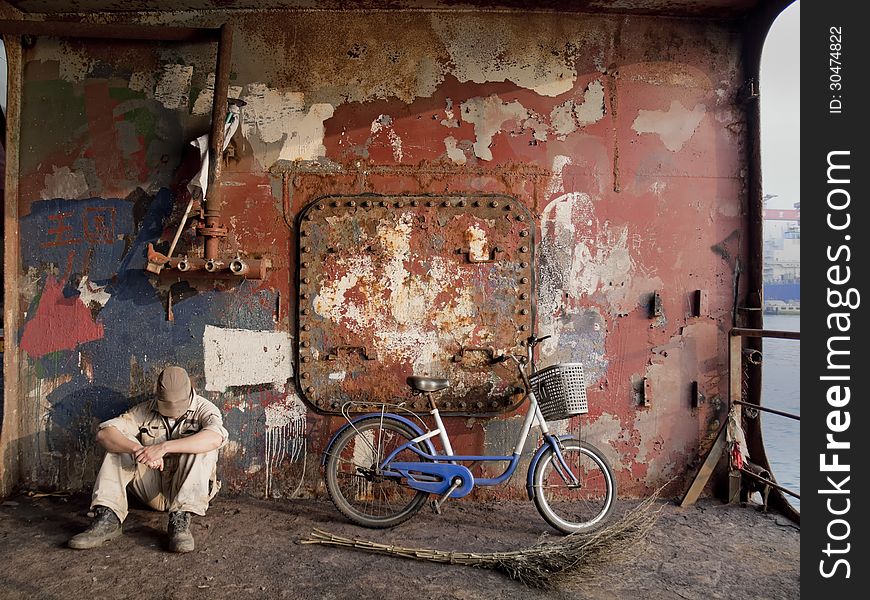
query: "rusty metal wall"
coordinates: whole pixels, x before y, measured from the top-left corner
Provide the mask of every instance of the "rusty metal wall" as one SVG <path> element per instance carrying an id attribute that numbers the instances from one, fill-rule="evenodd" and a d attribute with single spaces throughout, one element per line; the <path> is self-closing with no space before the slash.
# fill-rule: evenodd
<path id="1" fill-rule="evenodd" d="M 223 172 L 224 223 L 230 230 L 221 251 L 271 259 L 272 267 L 263 281 L 156 280 L 143 271 L 147 243 L 167 244 L 185 206 L 184 186 L 196 167 L 189 140 L 208 131 L 214 66 L 213 45 L 39 39 L 24 51 L 19 199 L 21 246 L 20 410 L 24 485 L 78 489 L 92 483 L 100 453 L 92 440 L 96 424 L 147 395 L 161 366 L 175 362 L 189 369 L 199 390 L 222 408 L 232 440 L 223 453 L 220 467 L 229 490 L 279 496 L 319 492 L 318 455 L 340 419 L 321 415 L 297 392 L 294 350 L 297 331 L 297 216 L 319 197 L 496 195 L 517 200 L 531 213 L 536 252 L 537 333 L 554 335 L 540 350 L 543 363 L 566 359 L 586 364 L 590 411 L 583 419 L 583 436 L 605 450 L 625 495 L 641 495 L 673 478 L 672 490 L 682 489 L 691 464 L 719 427 L 727 394 L 727 341 L 734 305 L 736 264 L 745 261 L 746 160 L 740 29 L 729 21 L 565 14 L 276 12 L 236 14 L 230 95 L 247 102 Z M 451 417 L 457 450 L 502 452 L 511 445 L 521 417 L 512 411 L 496 417 Z M 334 308 L 344 326 L 372 336 L 372 322 L 336 303 L 311 303 L 310 310 Z M 409 360 L 390 374 L 397 381 L 410 373 L 440 375 L 439 362 Z M 398 332 L 377 342 L 388 350 L 420 340 Z M 217 25 L 221 17 L 184 15 L 182 25 Z M 179 250 L 196 256 L 199 242 L 185 234 Z M 513 486 L 484 493 L 519 493 L 519 477 Z M 152 22 L 170 23 L 170 16 L 151 16 Z"/>

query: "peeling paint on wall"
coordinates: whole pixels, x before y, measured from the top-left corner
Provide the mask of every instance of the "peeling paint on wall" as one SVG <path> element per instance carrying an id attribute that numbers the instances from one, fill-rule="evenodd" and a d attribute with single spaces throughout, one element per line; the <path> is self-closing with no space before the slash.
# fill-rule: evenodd
<path id="1" fill-rule="evenodd" d="M 280 470 L 285 461 L 296 462 L 305 458 L 306 440 L 305 442 L 307 409 L 301 399 L 291 391 L 284 400 L 269 404 L 264 407 L 265 413 L 265 468 L 266 472 L 265 481 L 265 497 L 273 497 L 272 481 L 274 473 Z"/>
<path id="2" fill-rule="evenodd" d="M 163 68 L 154 89 L 154 99 L 162 103 L 167 109 L 186 109 L 188 106 L 193 66 L 174 64 L 166 64 Z"/>
<path id="3" fill-rule="evenodd" d="M 45 186 L 42 190 L 41 195 L 41 199 L 52 199 L 56 198 L 75 199 L 80 199 L 88 197 L 89 193 L 89 187 L 84 173 L 72 170 L 67 166 L 63 166 L 59 168 L 53 167 L 53 173 L 45 175 Z"/>
<path id="4" fill-rule="evenodd" d="M 283 385 L 292 375 L 292 340 L 287 332 L 267 331 L 255 331 L 239 329 L 226 329 L 206 324 L 203 337 L 204 365 L 207 391 L 224 391 L 230 387 L 271 383 Z"/>
<path id="5" fill-rule="evenodd" d="M 462 165 L 466 164 L 467 160 L 465 153 L 457 144 L 457 140 L 451 136 L 447 136 L 444 140 L 448 158 L 456 164 Z"/>
<path id="6" fill-rule="evenodd" d="M 582 102 L 578 104 L 574 99 L 570 99 L 555 107 L 550 114 L 550 122 L 555 134 L 562 140 L 569 134 L 578 129 L 601 120 L 605 114 L 604 89 L 601 81 L 595 80 L 588 85 L 584 91 Z"/>
<path id="7" fill-rule="evenodd" d="M 668 110 L 640 110 L 631 128 L 639 134 L 648 133 L 653 133 L 657 134 L 667 149 L 673 152 L 681 150 L 684 145 L 693 135 L 705 114 L 706 108 L 704 104 L 696 104 L 691 111 L 686 108 L 677 100 L 672 100 Z"/>
<path id="8" fill-rule="evenodd" d="M 473 124 L 476 137 L 473 147 L 476 156 L 484 160 L 492 160 L 493 156 L 490 147 L 494 135 L 501 131 L 502 125 L 510 121 L 521 123 L 529 117 L 528 112 L 518 101 L 504 102 L 497 95 L 492 95 L 486 98 L 473 98 L 461 103 L 462 120 Z"/>
<path id="9" fill-rule="evenodd" d="M 243 112 L 241 125 L 244 136 L 254 145 L 263 165 L 269 166 L 278 160 L 296 161 L 301 160 L 313 160 L 326 155 L 326 150 L 323 144 L 324 134 L 324 122 L 335 113 L 332 105 L 319 103 L 306 107 L 304 94 L 300 92 L 289 92 L 272 89 L 261 83 L 255 83 L 246 87 L 242 97 L 247 104 Z M 273 144 L 280 143 L 277 152 L 266 153 L 264 148 L 257 148 L 257 139 L 264 144 Z"/>
<path id="10" fill-rule="evenodd" d="M 450 56 L 452 65 L 451 72 L 460 81 L 469 81 L 477 83 L 511 81 L 520 87 L 529 89 L 543 96 L 555 97 L 572 89 L 577 75 L 572 63 L 571 56 L 563 40 L 551 40 L 549 44 L 554 48 L 542 48 L 539 37 L 524 35 L 523 23 L 512 21 L 499 22 L 487 17 L 467 13 L 460 16 L 439 14 L 432 15 L 432 27 L 444 44 Z"/>

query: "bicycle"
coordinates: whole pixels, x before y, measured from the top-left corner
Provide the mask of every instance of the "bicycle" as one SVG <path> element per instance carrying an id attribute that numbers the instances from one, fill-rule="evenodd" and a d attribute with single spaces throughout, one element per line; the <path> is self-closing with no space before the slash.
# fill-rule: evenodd
<path id="1" fill-rule="evenodd" d="M 449 387 L 450 380 L 430 377 L 410 376 L 407 381 L 416 393 L 425 394 L 428 399 L 435 428 L 430 430 L 418 415 L 397 405 L 384 405 L 380 411 L 349 418 L 350 402 L 342 408 L 348 422 L 331 437 L 322 461 L 329 495 L 339 512 L 356 524 L 372 528 L 389 528 L 403 523 L 419 511 L 430 494 L 437 495 L 431 505 L 437 514 L 447 499 L 465 497 L 477 486 L 499 485 L 509 480 L 519 466 L 522 449 L 535 421 L 541 429 L 542 439 L 529 465 L 526 486 L 528 495 L 545 521 L 565 534 L 593 531 L 604 523 L 612 511 L 616 494 L 616 481 L 610 465 L 597 448 L 573 435 L 553 436 L 546 423 L 587 412 L 587 402 L 581 364 L 559 363 L 536 372 L 533 357 L 534 346 L 550 337 L 537 338 L 532 335 L 527 341 L 526 356 L 490 354 L 492 364 L 512 360 L 517 368 L 530 405 L 511 456 L 473 455 L 456 455 L 432 395 Z M 476 478 L 462 462 L 509 462 L 502 475 L 490 478 Z M 436 452 L 431 440 L 438 436 L 444 453 Z M 525 372 L 530 363 L 531 375 Z"/>

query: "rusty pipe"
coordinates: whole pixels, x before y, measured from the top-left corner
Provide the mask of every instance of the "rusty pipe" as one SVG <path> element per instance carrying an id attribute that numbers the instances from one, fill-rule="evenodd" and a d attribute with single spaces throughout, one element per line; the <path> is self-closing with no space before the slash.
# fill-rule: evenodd
<path id="1" fill-rule="evenodd" d="M 228 22 L 220 27 L 220 37 L 218 41 L 212 113 L 211 119 L 209 179 L 204 208 L 205 227 L 202 233 L 204 237 L 204 258 L 213 260 L 218 259 L 219 243 L 222 236 L 216 233 L 222 228 L 220 223 L 221 207 L 221 192 L 220 185 L 225 125 L 227 113 L 227 100 L 232 48 L 233 28 Z"/>

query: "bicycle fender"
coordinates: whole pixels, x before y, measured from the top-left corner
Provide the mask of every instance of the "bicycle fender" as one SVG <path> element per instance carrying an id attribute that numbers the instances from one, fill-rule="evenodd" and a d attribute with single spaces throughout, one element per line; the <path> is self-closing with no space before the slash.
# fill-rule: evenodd
<path id="1" fill-rule="evenodd" d="M 537 465 L 546 450 L 550 448 L 550 441 L 548 438 L 538 449 L 532 459 L 529 466 L 527 476 L 527 493 L 529 501 L 533 499 L 533 475 Z M 547 436 L 555 440 L 576 440 L 576 437 L 570 434 L 559 436 Z"/>
<path id="2" fill-rule="evenodd" d="M 340 435 L 354 424 L 367 419 L 373 419 L 390 418 L 398 421 L 408 426 L 419 436 L 425 433 L 418 424 L 403 416 L 392 413 L 370 413 L 354 418 L 351 422 L 344 425 L 332 436 L 325 450 L 321 459 L 321 466 L 325 467 L 327 459 L 335 442 Z M 422 440 L 426 447 L 427 452 L 431 455 L 437 454 L 430 440 Z"/>

